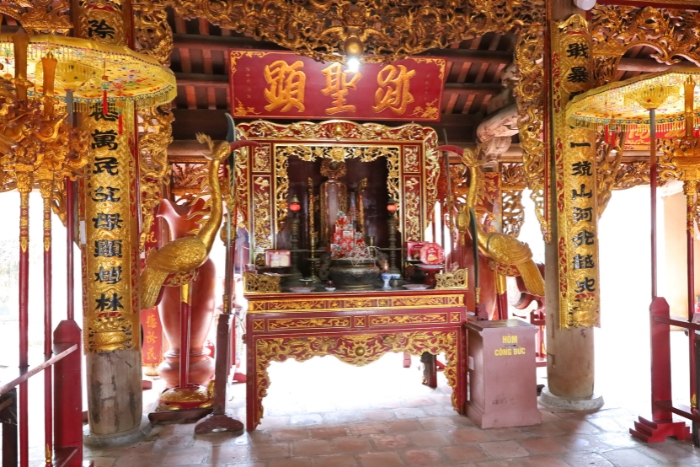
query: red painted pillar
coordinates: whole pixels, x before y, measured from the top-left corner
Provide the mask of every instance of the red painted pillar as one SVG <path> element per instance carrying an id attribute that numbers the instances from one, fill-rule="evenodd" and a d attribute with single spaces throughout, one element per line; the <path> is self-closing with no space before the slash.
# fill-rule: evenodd
<path id="1" fill-rule="evenodd" d="M 181 286 L 181 300 L 180 305 L 181 309 L 180 324 L 180 368 L 179 387 L 185 389 L 188 385 L 189 359 L 190 353 L 186 350 L 190 348 L 190 340 L 191 292 L 191 282 Z"/>
<path id="2" fill-rule="evenodd" d="M 67 320 L 74 321 L 75 314 L 74 289 L 74 256 L 73 252 L 75 236 L 75 199 L 74 195 L 75 185 L 67 176 L 64 181 L 66 194 L 66 224 L 67 228 L 66 239 L 66 267 L 67 307 Z"/>
<path id="3" fill-rule="evenodd" d="M 17 187 L 20 194 L 20 237 L 19 280 L 19 365 L 20 371 L 28 370 L 28 331 L 29 265 L 29 194 L 32 188 L 33 179 L 30 173 L 17 172 Z M 19 385 L 19 415 L 20 467 L 28 467 L 29 463 L 28 454 L 29 448 L 28 433 L 28 380 Z"/>
<path id="4" fill-rule="evenodd" d="M 694 275 L 694 232 L 695 228 L 694 224 L 695 212 L 694 214 L 696 189 L 696 181 L 684 182 L 684 192 L 686 196 L 687 206 L 686 240 L 687 248 L 687 298 L 688 310 L 687 308 L 688 321 L 692 322 L 694 314 L 695 302 Z M 696 335 L 694 331 L 689 331 L 689 352 L 690 374 L 690 387 L 691 409 L 697 408 L 696 366 L 695 361 L 695 343 Z"/>
<path id="5" fill-rule="evenodd" d="M 44 356 L 47 360 L 52 354 L 52 284 L 51 205 L 53 194 L 53 174 L 48 174 L 51 178 L 40 179 L 40 189 L 43 202 L 43 242 L 44 248 L 43 261 L 44 270 L 43 274 L 44 282 Z M 44 405 L 45 427 L 45 467 L 51 467 L 53 463 L 52 459 L 53 443 L 53 388 L 52 377 L 53 369 L 50 365 L 44 371 Z"/>

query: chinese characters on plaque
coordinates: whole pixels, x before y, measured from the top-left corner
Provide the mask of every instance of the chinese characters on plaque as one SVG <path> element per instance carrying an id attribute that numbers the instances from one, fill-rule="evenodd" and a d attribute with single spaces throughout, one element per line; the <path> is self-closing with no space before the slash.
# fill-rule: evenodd
<path id="1" fill-rule="evenodd" d="M 231 50 L 230 82 L 234 116 L 253 118 L 309 118 L 326 119 L 336 117 L 343 117 L 355 120 L 388 120 L 439 121 L 446 60 L 432 57 L 407 59 L 388 64 L 364 64 L 355 72 L 340 63 L 323 63 L 288 52 L 267 52 Z"/>
<path id="2" fill-rule="evenodd" d="M 560 328 L 599 326 L 599 292 L 597 225 L 597 194 L 594 138 L 589 129 L 569 127 L 565 115 L 566 104 L 576 96 L 588 90 L 592 83 L 592 70 L 591 42 L 586 21 L 578 15 L 572 15 L 569 19 L 555 25 L 552 39 L 553 49 L 553 113 L 555 146 L 560 292 Z"/>
<path id="3" fill-rule="evenodd" d="M 130 28 L 124 24 L 124 14 L 122 2 L 118 1 L 92 0 L 78 0 L 77 4 L 78 10 L 79 23 L 78 36 L 95 41 L 112 45 L 126 45 L 127 41 L 127 37 L 124 30 Z"/>
<path id="4" fill-rule="evenodd" d="M 84 188 L 84 214 L 87 242 L 84 258 L 88 281 L 86 303 L 89 319 L 85 327 L 87 352 L 97 352 L 139 347 L 138 330 L 133 324 L 138 322 L 139 311 L 137 288 L 133 282 L 139 276 L 134 268 L 137 263 L 135 244 L 136 226 L 133 193 L 134 164 L 131 145 L 133 140 L 128 123 L 124 131 L 119 129 L 118 114 L 111 112 L 104 113 L 101 105 L 96 105 L 92 112 L 83 117 L 82 125 L 89 131 L 91 156 Z"/>

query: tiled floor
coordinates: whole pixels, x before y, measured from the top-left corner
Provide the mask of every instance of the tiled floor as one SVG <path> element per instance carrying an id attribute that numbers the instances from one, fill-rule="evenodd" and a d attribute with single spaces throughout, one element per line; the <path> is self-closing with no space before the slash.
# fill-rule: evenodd
<path id="1" fill-rule="evenodd" d="M 272 467 L 383 467 L 406 466 L 520 467 L 587 467 L 700 466 L 700 452 L 689 443 L 670 439 L 661 444 L 647 445 L 632 438 L 627 430 L 644 408 L 609 404 L 601 411 L 589 414 L 543 411 L 543 425 L 520 428 L 480 430 L 467 418 L 453 412 L 450 402 L 450 391 L 441 375 L 439 389 L 433 390 L 419 384 L 421 374 L 415 369 L 402 369 L 400 355 L 388 355 L 378 362 L 363 368 L 354 368 L 330 358 L 312 360 L 301 364 L 291 361 L 271 366 L 272 384 L 265 405 L 265 417 L 257 431 L 235 438 L 222 434 L 193 436 L 193 425 L 169 425 L 156 427 L 144 441 L 128 447 L 105 450 L 86 450 L 86 458 L 93 459 L 97 467 L 201 466 Z M 244 420 L 244 385 L 233 387 L 234 398 L 229 408 Z"/>

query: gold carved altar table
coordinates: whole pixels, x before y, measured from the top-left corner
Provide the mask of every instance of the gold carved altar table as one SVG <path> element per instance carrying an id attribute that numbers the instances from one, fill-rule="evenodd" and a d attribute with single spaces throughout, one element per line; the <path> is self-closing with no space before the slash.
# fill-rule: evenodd
<path id="1" fill-rule="evenodd" d="M 253 293 L 245 295 L 249 305 L 247 317 L 247 430 L 255 430 L 263 416 L 263 400 L 271 383 L 268 372 L 271 361 L 283 362 L 289 359 L 304 361 L 316 356 L 332 355 L 344 362 L 357 366 L 363 366 L 375 361 L 388 352 L 403 352 L 419 356 L 425 352 L 435 355 L 444 353 L 446 361 L 445 375 L 452 390 L 452 405 L 459 414 L 465 414 L 466 384 L 466 338 L 462 326 L 466 318 L 465 290 L 425 290 L 417 291 L 395 290 L 381 291 L 377 290 L 360 294 L 347 292 L 281 293 Z"/>

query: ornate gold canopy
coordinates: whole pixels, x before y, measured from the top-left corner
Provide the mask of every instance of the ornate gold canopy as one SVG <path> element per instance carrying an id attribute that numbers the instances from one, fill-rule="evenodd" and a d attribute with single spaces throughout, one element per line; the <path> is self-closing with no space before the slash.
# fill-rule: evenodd
<path id="1" fill-rule="evenodd" d="M 153 58 L 133 51 L 126 47 L 95 43 L 84 39 L 54 35 L 33 35 L 29 37 L 27 78 L 34 84 L 34 92 L 43 93 L 41 58 L 50 52 L 58 61 L 54 96 L 60 99 L 64 98 L 68 89 L 74 91 L 73 98 L 76 105 L 101 103 L 105 97 L 111 104 L 130 101 L 140 108 L 151 107 L 169 102 L 176 96 L 177 90 L 174 74 L 171 70 L 161 65 Z M 3 64 L 2 73 L 4 77 L 10 77 L 14 75 L 15 60 L 12 36 L 0 34 L 0 56 Z"/>
<path id="2" fill-rule="evenodd" d="M 202 17 L 222 27 L 233 29 L 255 39 L 271 41 L 296 53 L 327 61 L 342 61 L 346 54 L 360 53 L 367 62 L 388 62 L 408 57 L 432 48 L 444 48 L 455 42 L 472 39 L 488 32 L 506 33 L 541 6 L 542 2 L 535 0 L 472 0 L 461 2 L 450 0 L 436 0 L 429 2 L 418 0 L 365 0 L 309 0 L 305 1 L 267 0 L 222 1 L 218 0 L 162 0 L 163 5 L 171 4 L 178 13 L 186 17 Z"/>
<path id="3" fill-rule="evenodd" d="M 656 126 L 667 131 L 683 130 L 685 123 L 685 103 L 681 98 L 683 85 L 689 77 L 697 81 L 700 77 L 699 68 L 679 68 L 668 71 L 643 75 L 620 82 L 612 83 L 592 90 L 575 98 L 567 108 L 567 119 L 571 124 L 593 128 L 613 123 L 622 127 L 648 127 L 650 123 L 649 108 L 656 108 Z M 694 96 L 696 110 L 700 101 L 700 90 L 696 88 Z"/>

